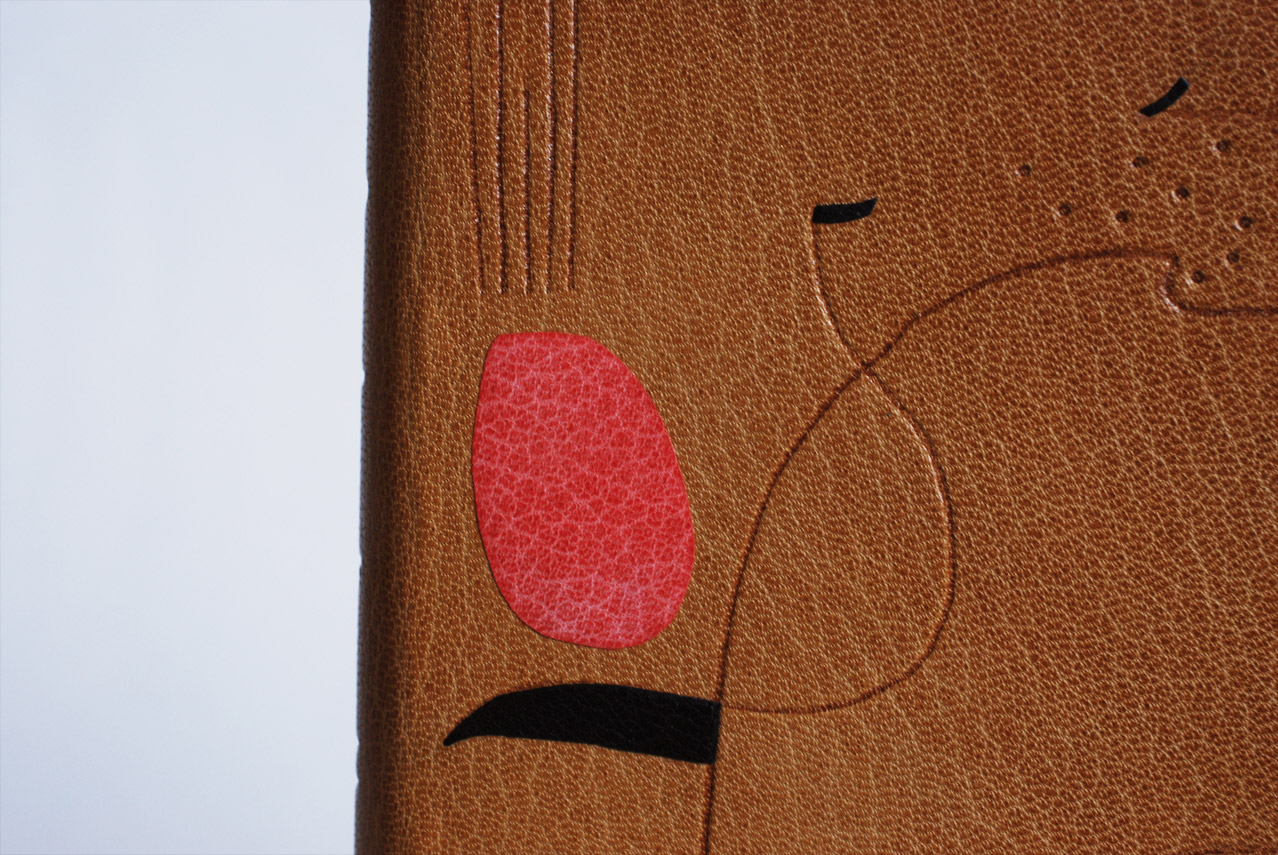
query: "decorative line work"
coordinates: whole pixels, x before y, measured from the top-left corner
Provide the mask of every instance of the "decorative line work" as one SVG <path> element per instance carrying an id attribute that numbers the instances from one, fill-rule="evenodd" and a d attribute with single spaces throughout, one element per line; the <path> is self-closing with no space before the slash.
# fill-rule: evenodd
<path id="1" fill-rule="evenodd" d="M 1163 261 L 1170 269 L 1176 266 L 1176 258 L 1166 252 L 1157 250 L 1116 248 L 1105 250 L 1052 257 L 1018 266 L 986 278 L 958 291 L 910 317 L 877 355 L 864 364 L 867 368 L 872 367 L 887 356 L 899 341 L 921 320 L 945 309 L 954 303 L 996 284 L 1049 268 L 1104 259 L 1146 259 Z"/>
<path id="2" fill-rule="evenodd" d="M 1233 316 L 1273 318 L 1278 316 L 1278 306 L 1252 306 L 1248 305 L 1224 307 L 1197 306 L 1187 303 L 1178 296 L 1176 286 L 1177 265 L 1171 264 L 1160 288 L 1160 294 L 1166 304 L 1173 310 L 1208 317 L 1220 317 Z"/>
<path id="3" fill-rule="evenodd" d="M 468 3 L 463 9 L 466 43 L 465 48 L 468 82 L 470 89 L 469 107 L 470 111 L 472 159 L 473 216 L 475 233 L 476 271 L 476 279 L 480 293 L 487 291 L 482 236 L 482 207 L 480 201 L 479 176 L 478 138 L 475 97 L 475 85 L 472 14 Z"/>
<path id="4" fill-rule="evenodd" d="M 504 694 L 489 700 L 465 718 L 443 739 L 445 747 L 481 735 L 594 745 L 619 751 L 649 755 L 698 764 L 713 764 L 717 756 L 721 712 L 720 705 L 705 699 L 620 685 L 580 683 L 536 688 Z"/>
<path id="5" fill-rule="evenodd" d="M 815 226 L 840 224 L 865 218 L 871 215 L 877 203 L 877 196 L 860 202 L 824 205 L 813 207 L 811 235 L 812 255 L 819 298 L 826 316 L 839 339 L 849 352 L 854 352 L 842 330 L 834 313 L 824 286 L 824 281 L 821 272 L 821 262 Z"/>
<path id="6" fill-rule="evenodd" d="M 831 306 L 830 301 L 825 289 L 821 258 L 814 227 L 811 236 L 812 259 L 818 296 L 829 324 L 844 347 L 850 353 L 855 353 L 845 335 Z"/>
<path id="7" fill-rule="evenodd" d="M 471 159 L 475 233 L 476 282 L 480 293 L 544 293 L 574 286 L 575 200 L 578 53 L 575 0 L 508 3 L 503 0 L 469 0 L 463 11 L 466 40 L 466 71 L 470 87 Z"/>
<path id="8" fill-rule="evenodd" d="M 1052 258 L 1024 265 L 987 278 L 962 289 L 911 317 L 883 349 L 848 378 L 819 409 L 792 447 L 785 453 L 765 495 L 747 543 L 734 586 L 724 638 L 719 677 L 714 698 L 723 708 L 748 713 L 802 715 L 824 714 L 852 706 L 879 696 L 913 677 L 937 649 L 957 598 L 958 570 L 955 517 L 948 481 L 933 440 L 916 416 L 906 408 L 877 375 L 874 368 L 919 321 L 992 285 L 1048 268 L 1106 258 L 1140 258 L 1161 260 L 1168 265 L 1168 277 L 1163 287 L 1165 299 L 1172 310 L 1181 310 L 1170 298 L 1169 284 L 1176 264 L 1174 256 L 1153 250 L 1116 249 Z M 910 668 L 893 680 L 845 701 L 806 708 L 751 708 L 723 703 L 732 633 L 744 575 L 770 499 L 784 471 L 820 421 L 844 392 L 863 376 L 874 382 L 908 422 L 927 450 L 945 506 L 950 538 L 951 576 L 948 599 L 929 646 Z M 701 851 L 705 855 L 710 854 L 715 800 L 716 765 L 712 765 L 707 776 L 703 837 Z M 818 289 L 833 327 L 846 348 L 837 320 L 825 298 L 814 234 L 813 239 L 813 256 L 818 278 Z"/>
<path id="9" fill-rule="evenodd" d="M 1153 102 L 1141 108 L 1139 112 L 1147 117 L 1152 117 L 1166 110 L 1174 104 L 1188 91 L 1189 85 L 1185 78 L 1181 76 L 1165 94 Z"/>
<path id="10" fill-rule="evenodd" d="M 851 697 L 816 705 L 800 706 L 764 707 L 722 701 L 723 688 L 718 693 L 724 708 L 743 712 L 786 715 L 809 715 L 830 712 L 858 704 L 876 696 L 907 680 L 915 674 L 936 649 L 953 607 L 957 591 L 958 571 L 956 555 L 957 549 L 954 525 L 954 514 L 947 477 L 940 463 L 935 444 L 914 414 L 910 412 L 873 371 L 868 367 L 856 375 L 832 398 L 819 417 L 814 421 L 776 475 L 764 503 L 765 508 L 789 463 L 834 403 L 861 376 L 876 387 L 903 419 L 924 451 L 936 482 L 936 488 L 945 512 L 949 551 L 950 577 L 944 606 L 925 650 L 904 670 L 893 678 Z M 721 670 L 721 678 L 726 681 L 732 627 L 730 622 L 724 648 L 724 664 Z M 733 598 L 734 606 L 748 565 L 748 554 L 756 539 L 752 536 L 743 570 L 737 581 L 738 589 Z M 756 537 L 764 516 L 761 510 L 755 530 Z"/>

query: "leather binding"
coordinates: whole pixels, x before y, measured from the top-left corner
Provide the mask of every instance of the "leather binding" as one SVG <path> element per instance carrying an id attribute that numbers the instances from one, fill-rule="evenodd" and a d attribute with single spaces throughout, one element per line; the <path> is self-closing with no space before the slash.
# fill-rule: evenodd
<path id="1" fill-rule="evenodd" d="M 598 0 L 375 3 L 372 17 L 359 706 L 358 848 L 360 852 L 1276 852 L 1278 820 L 1278 6 L 1255 2 L 615 3 Z"/>

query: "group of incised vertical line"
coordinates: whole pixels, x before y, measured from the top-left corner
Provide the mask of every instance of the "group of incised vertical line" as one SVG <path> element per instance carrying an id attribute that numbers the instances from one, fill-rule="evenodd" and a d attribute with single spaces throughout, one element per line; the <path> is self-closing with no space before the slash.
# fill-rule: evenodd
<path id="1" fill-rule="evenodd" d="M 577 150 L 577 41 L 576 0 L 551 0 L 530 3 L 501 0 L 471 0 L 466 27 L 468 72 L 470 79 L 475 241 L 478 288 L 483 293 L 545 293 L 574 288 L 575 190 Z"/>

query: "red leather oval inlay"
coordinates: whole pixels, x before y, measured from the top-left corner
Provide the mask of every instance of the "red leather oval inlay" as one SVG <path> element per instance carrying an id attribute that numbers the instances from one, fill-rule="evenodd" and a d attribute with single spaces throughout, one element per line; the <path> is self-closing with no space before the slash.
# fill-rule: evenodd
<path id="1" fill-rule="evenodd" d="M 482 374 L 472 451 L 472 474 L 480 534 L 498 587 L 517 616 L 537 632 L 552 638 L 598 648 L 615 649 L 637 645 L 655 636 L 674 619 L 690 581 L 695 546 L 689 504 L 675 452 L 657 408 L 639 379 L 608 349 L 589 338 L 553 331 L 500 335 L 489 349 Z"/>

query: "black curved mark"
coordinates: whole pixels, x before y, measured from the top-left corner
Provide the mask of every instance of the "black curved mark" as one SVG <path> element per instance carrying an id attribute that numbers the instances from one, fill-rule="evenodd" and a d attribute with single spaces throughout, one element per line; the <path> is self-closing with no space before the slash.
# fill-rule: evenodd
<path id="1" fill-rule="evenodd" d="M 445 747 L 476 736 L 497 736 L 595 745 L 615 750 L 658 756 L 692 763 L 711 764 L 717 758 L 721 705 L 705 699 L 620 685 L 579 683 L 542 687 L 500 695 L 486 702 L 459 723 L 444 740 Z"/>
<path id="2" fill-rule="evenodd" d="M 877 201 L 877 196 L 860 202 L 839 204 L 819 205 L 814 207 L 812 217 L 812 224 L 835 224 L 853 221 L 867 217 L 872 213 Z"/>
<path id="3" fill-rule="evenodd" d="M 1155 101 L 1141 108 L 1139 112 L 1147 117 L 1151 117 L 1167 109 L 1174 104 L 1187 92 L 1190 84 L 1181 76 L 1165 94 Z"/>

